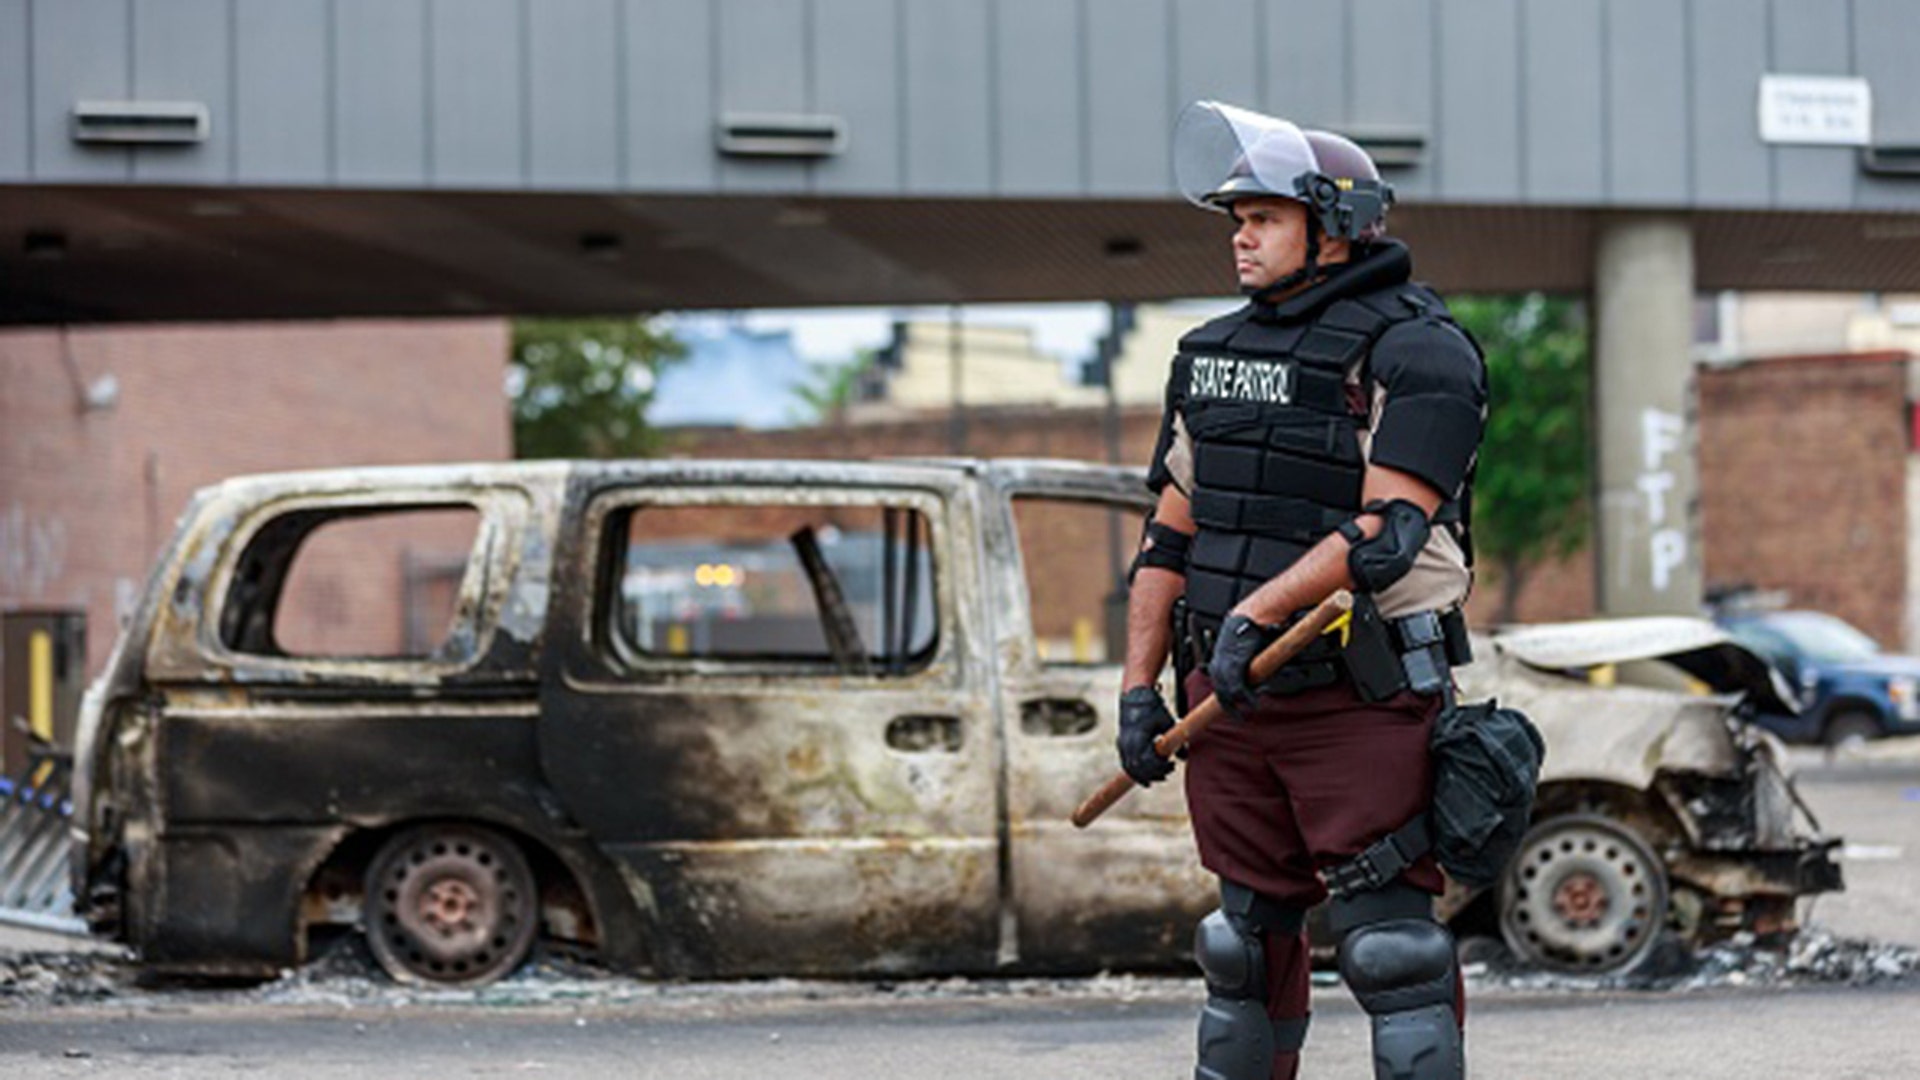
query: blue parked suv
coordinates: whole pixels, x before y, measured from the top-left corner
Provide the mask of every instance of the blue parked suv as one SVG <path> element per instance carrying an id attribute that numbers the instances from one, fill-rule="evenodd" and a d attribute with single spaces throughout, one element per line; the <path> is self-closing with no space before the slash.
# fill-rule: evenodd
<path id="1" fill-rule="evenodd" d="M 1920 658 L 1884 653 L 1873 639 L 1838 617 L 1811 611 L 1782 611 L 1722 616 L 1720 623 L 1737 641 L 1766 657 L 1801 693 L 1807 707 L 1797 716 L 1760 713 L 1754 720 L 1787 741 L 1824 743 L 1833 746 L 1851 740 L 1920 732 Z"/>

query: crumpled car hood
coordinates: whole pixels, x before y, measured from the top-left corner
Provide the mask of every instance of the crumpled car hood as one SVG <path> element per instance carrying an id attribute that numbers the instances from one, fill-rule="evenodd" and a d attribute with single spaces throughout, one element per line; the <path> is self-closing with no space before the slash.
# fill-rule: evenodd
<path id="1" fill-rule="evenodd" d="M 1746 694 L 1761 711 L 1799 713 L 1801 705 L 1796 691 L 1773 667 L 1708 620 L 1681 616 L 1650 616 L 1538 625 L 1504 633 L 1494 639 L 1493 646 L 1499 652 L 1529 666 L 1545 670 L 1575 669 L 1640 660 L 1659 660 L 1669 663 L 1723 694 Z"/>

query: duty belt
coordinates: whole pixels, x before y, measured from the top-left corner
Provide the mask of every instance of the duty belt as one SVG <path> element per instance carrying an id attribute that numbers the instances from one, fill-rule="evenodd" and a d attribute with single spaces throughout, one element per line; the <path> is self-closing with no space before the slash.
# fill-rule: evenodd
<path id="1" fill-rule="evenodd" d="M 1339 636 L 1329 635 L 1316 639 L 1258 688 L 1261 693 L 1284 697 L 1350 678 L 1363 697 L 1372 701 L 1383 700 L 1409 688 L 1418 694 L 1451 696 L 1450 668 L 1470 662 L 1471 655 L 1464 616 L 1458 608 L 1420 612 L 1390 620 L 1380 617 L 1369 595 L 1356 596 L 1351 628 Z M 1204 671 L 1211 657 L 1218 628 L 1191 616 L 1187 639 L 1194 667 Z"/>

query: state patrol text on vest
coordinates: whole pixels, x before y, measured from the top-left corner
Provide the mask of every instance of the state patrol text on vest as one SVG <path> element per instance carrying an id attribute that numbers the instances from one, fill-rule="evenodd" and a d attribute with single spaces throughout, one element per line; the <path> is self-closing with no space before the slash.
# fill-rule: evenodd
<path id="1" fill-rule="evenodd" d="M 1264 361 L 1215 356 L 1194 356 L 1191 360 L 1191 373 L 1188 386 L 1188 397 L 1222 398 L 1273 404 L 1289 404 L 1293 402 L 1296 368 L 1292 363 Z"/>

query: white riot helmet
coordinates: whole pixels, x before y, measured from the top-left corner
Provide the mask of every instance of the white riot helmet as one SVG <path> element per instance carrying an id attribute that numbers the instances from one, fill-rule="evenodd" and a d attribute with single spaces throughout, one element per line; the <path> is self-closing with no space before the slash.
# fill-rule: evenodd
<path id="1" fill-rule="evenodd" d="M 1173 144 L 1175 176 L 1183 196 L 1197 205 L 1225 213 L 1237 199 L 1259 196 L 1294 199 L 1307 205 L 1311 217 L 1326 235 L 1361 242 L 1383 234 L 1385 215 L 1395 199 L 1391 187 L 1380 180 L 1377 167 L 1364 150 L 1346 138 L 1330 132 L 1301 129 L 1289 121 L 1204 99 L 1186 106 L 1176 122 Z"/>

